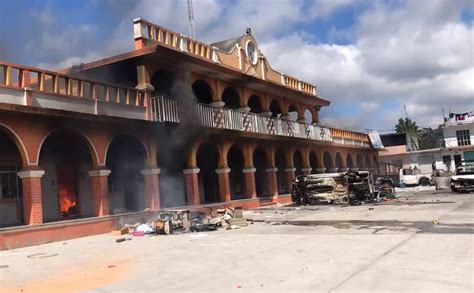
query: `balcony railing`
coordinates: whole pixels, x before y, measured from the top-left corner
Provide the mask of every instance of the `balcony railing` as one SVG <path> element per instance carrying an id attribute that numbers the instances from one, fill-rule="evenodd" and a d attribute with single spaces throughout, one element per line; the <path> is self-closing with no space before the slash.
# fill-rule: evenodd
<path id="1" fill-rule="evenodd" d="M 349 139 L 342 137 L 331 136 L 333 129 L 284 119 L 280 119 L 232 109 L 213 106 L 205 104 L 193 104 L 193 110 L 196 118 L 201 126 L 207 127 L 249 132 L 270 135 L 274 135 L 307 139 L 311 139 L 321 141 L 333 142 L 339 144 L 368 147 L 368 142 L 359 137 L 359 139 Z M 151 116 L 153 121 L 179 123 L 180 119 L 178 109 L 178 101 L 166 96 L 157 96 L 151 98 Z"/>
<path id="2" fill-rule="evenodd" d="M 131 88 L 78 78 L 74 78 L 70 76 L 50 71 L 26 66 L 13 64 L 0 61 L 0 87 L 5 87 L 31 91 L 41 93 L 57 95 L 83 99 L 95 100 L 119 104 L 139 106 L 145 107 L 145 92 Z"/>
<path id="3" fill-rule="evenodd" d="M 161 46 L 172 48 L 204 59 L 210 62 L 216 63 L 220 63 L 218 55 L 216 52 L 217 48 L 211 46 L 198 41 L 152 23 L 140 18 L 134 20 L 134 39 L 145 39 Z M 282 73 L 281 73 L 281 84 L 293 89 L 312 95 L 316 95 L 316 86 L 299 80 L 295 78 Z"/>

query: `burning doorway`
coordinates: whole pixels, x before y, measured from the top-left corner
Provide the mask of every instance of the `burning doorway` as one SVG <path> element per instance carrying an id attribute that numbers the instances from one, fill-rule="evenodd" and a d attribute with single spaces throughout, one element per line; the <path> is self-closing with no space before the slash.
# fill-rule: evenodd
<path id="1" fill-rule="evenodd" d="M 91 179 L 88 175 L 88 171 L 92 169 L 92 160 L 88 146 L 88 142 L 81 134 L 71 131 L 59 130 L 50 134 L 45 140 L 41 148 L 39 162 L 39 167 L 46 172 L 42 179 L 43 222 L 75 218 L 80 217 L 93 216 L 92 186 Z"/>
<path id="2" fill-rule="evenodd" d="M 59 163 L 57 166 L 57 183 L 58 189 L 59 207 L 62 218 L 68 217 L 72 217 L 77 216 L 77 178 L 75 172 L 76 167 L 75 166 L 63 163 Z"/>

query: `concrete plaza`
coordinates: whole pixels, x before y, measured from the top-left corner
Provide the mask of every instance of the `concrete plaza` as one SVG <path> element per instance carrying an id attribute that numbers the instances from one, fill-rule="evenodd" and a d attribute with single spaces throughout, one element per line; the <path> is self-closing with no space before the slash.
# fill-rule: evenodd
<path id="1" fill-rule="evenodd" d="M 366 204 L 359 206 L 275 207 L 253 211 L 245 211 L 244 216 L 255 220 L 247 227 L 235 230 L 163 236 L 132 237 L 130 241 L 115 243 L 117 237 L 108 234 L 0 252 L 0 274 L 1 292 L 153 292 L 184 291 L 192 292 L 215 291 L 223 292 L 232 291 L 248 292 L 265 291 L 309 291 L 313 292 L 376 291 L 474 292 L 474 194 L 454 194 L 430 191 L 416 193 L 404 192 L 399 199 L 379 204 Z"/>

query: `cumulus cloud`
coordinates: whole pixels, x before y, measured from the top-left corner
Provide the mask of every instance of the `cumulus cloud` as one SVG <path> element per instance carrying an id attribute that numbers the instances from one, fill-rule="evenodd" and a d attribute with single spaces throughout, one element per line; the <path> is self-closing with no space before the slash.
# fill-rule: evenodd
<path id="1" fill-rule="evenodd" d="M 261 49 L 275 69 L 318 85 L 318 94 L 331 101 L 331 106 L 322 110 L 323 123 L 358 130 L 365 128 L 391 128 L 403 114 L 403 104 L 407 106 L 408 114 L 420 125 L 441 123 L 441 108 L 459 112 L 474 109 L 474 64 L 473 60 L 474 40 L 473 23 L 461 20 L 462 11 L 474 10 L 474 3 L 468 0 L 398 1 L 361 2 L 348 0 L 328 1 L 321 0 L 303 1 L 294 0 L 284 1 L 263 0 L 259 1 L 242 0 L 234 1 L 201 0 L 194 2 L 195 25 L 198 39 L 208 42 L 230 38 L 244 33 L 246 27 L 251 27 Z M 113 28 L 96 26 L 93 22 L 73 27 L 66 24 L 59 27 L 58 13 L 53 12 L 50 7 L 34 12 L 31 37 L 25 44 L 26 52 L 35 54 L 41 66 L 63 67 L 124 52 L 133 49 L 132 19 L 142 17 L 163 26 L 188 35 L 186 1 L 163 0 L 158 4 L 152 0 L 107 0 L 109 5 L 103 15 L 116 20 Z M 308 27 L 316 20 L 329 20 L 334 13 L 347 8 L 357 10 L 354 26 L 347 28 L 330 27 L 327 42 L 319 42 L 320 37 L 312 35 Z M 330 42 L 339 39 L 349 40 L 351 44 L 343 45 Z M 104 2 L 90 0 L 87 5 L 104 6 Z"/>
<path id="2" fill-rule="evenodd" d="M 470 4 L 462 1 L 434 1 L 432 6 L 424 7 L 419 6 L 425 1 L 409 1 L 403 5 L 382 4 L 378 3 L 360 16 L 355 25 L 354 43 L 346 46 L 314 43 L 308 41 L 296 33 L 285 38 L 275 39 L 262 46 L 267 56 L 276 67 L 288 73 L 300 76 L 318 85 L 319 93 L 332 101 L 332 108 L 343 109 L 350 103 L 354 107 L 352 112 L 344 110 L 340 114 L 331 110 L 322 113 L 323 122 L 335 125 L 344 125 L 352 129 L 360 129 L 364 127 L 381 128 L 391 128 L 402 114 L 401 107 L 406 104 L 409 115 L 423 126 L 442 123 L 441 108 L 459 112 L 474 109 L 474 65 L 473 61 L 474 35 L 472 23 L 468 24 L 461 21 L 460 16 L 463 9 Z"/>

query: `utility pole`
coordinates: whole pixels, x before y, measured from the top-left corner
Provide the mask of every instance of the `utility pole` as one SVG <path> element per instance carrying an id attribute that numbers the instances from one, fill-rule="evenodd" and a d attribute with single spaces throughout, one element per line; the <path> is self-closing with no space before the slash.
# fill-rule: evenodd
<path id="1" fill-rule="evenodd" d="M 192 0 L 187 0 L 188 21 L 188 26 L 191 39 L 195 39 L 196 38 L 195 35 L 194 22 L 193 7 Z"/>

